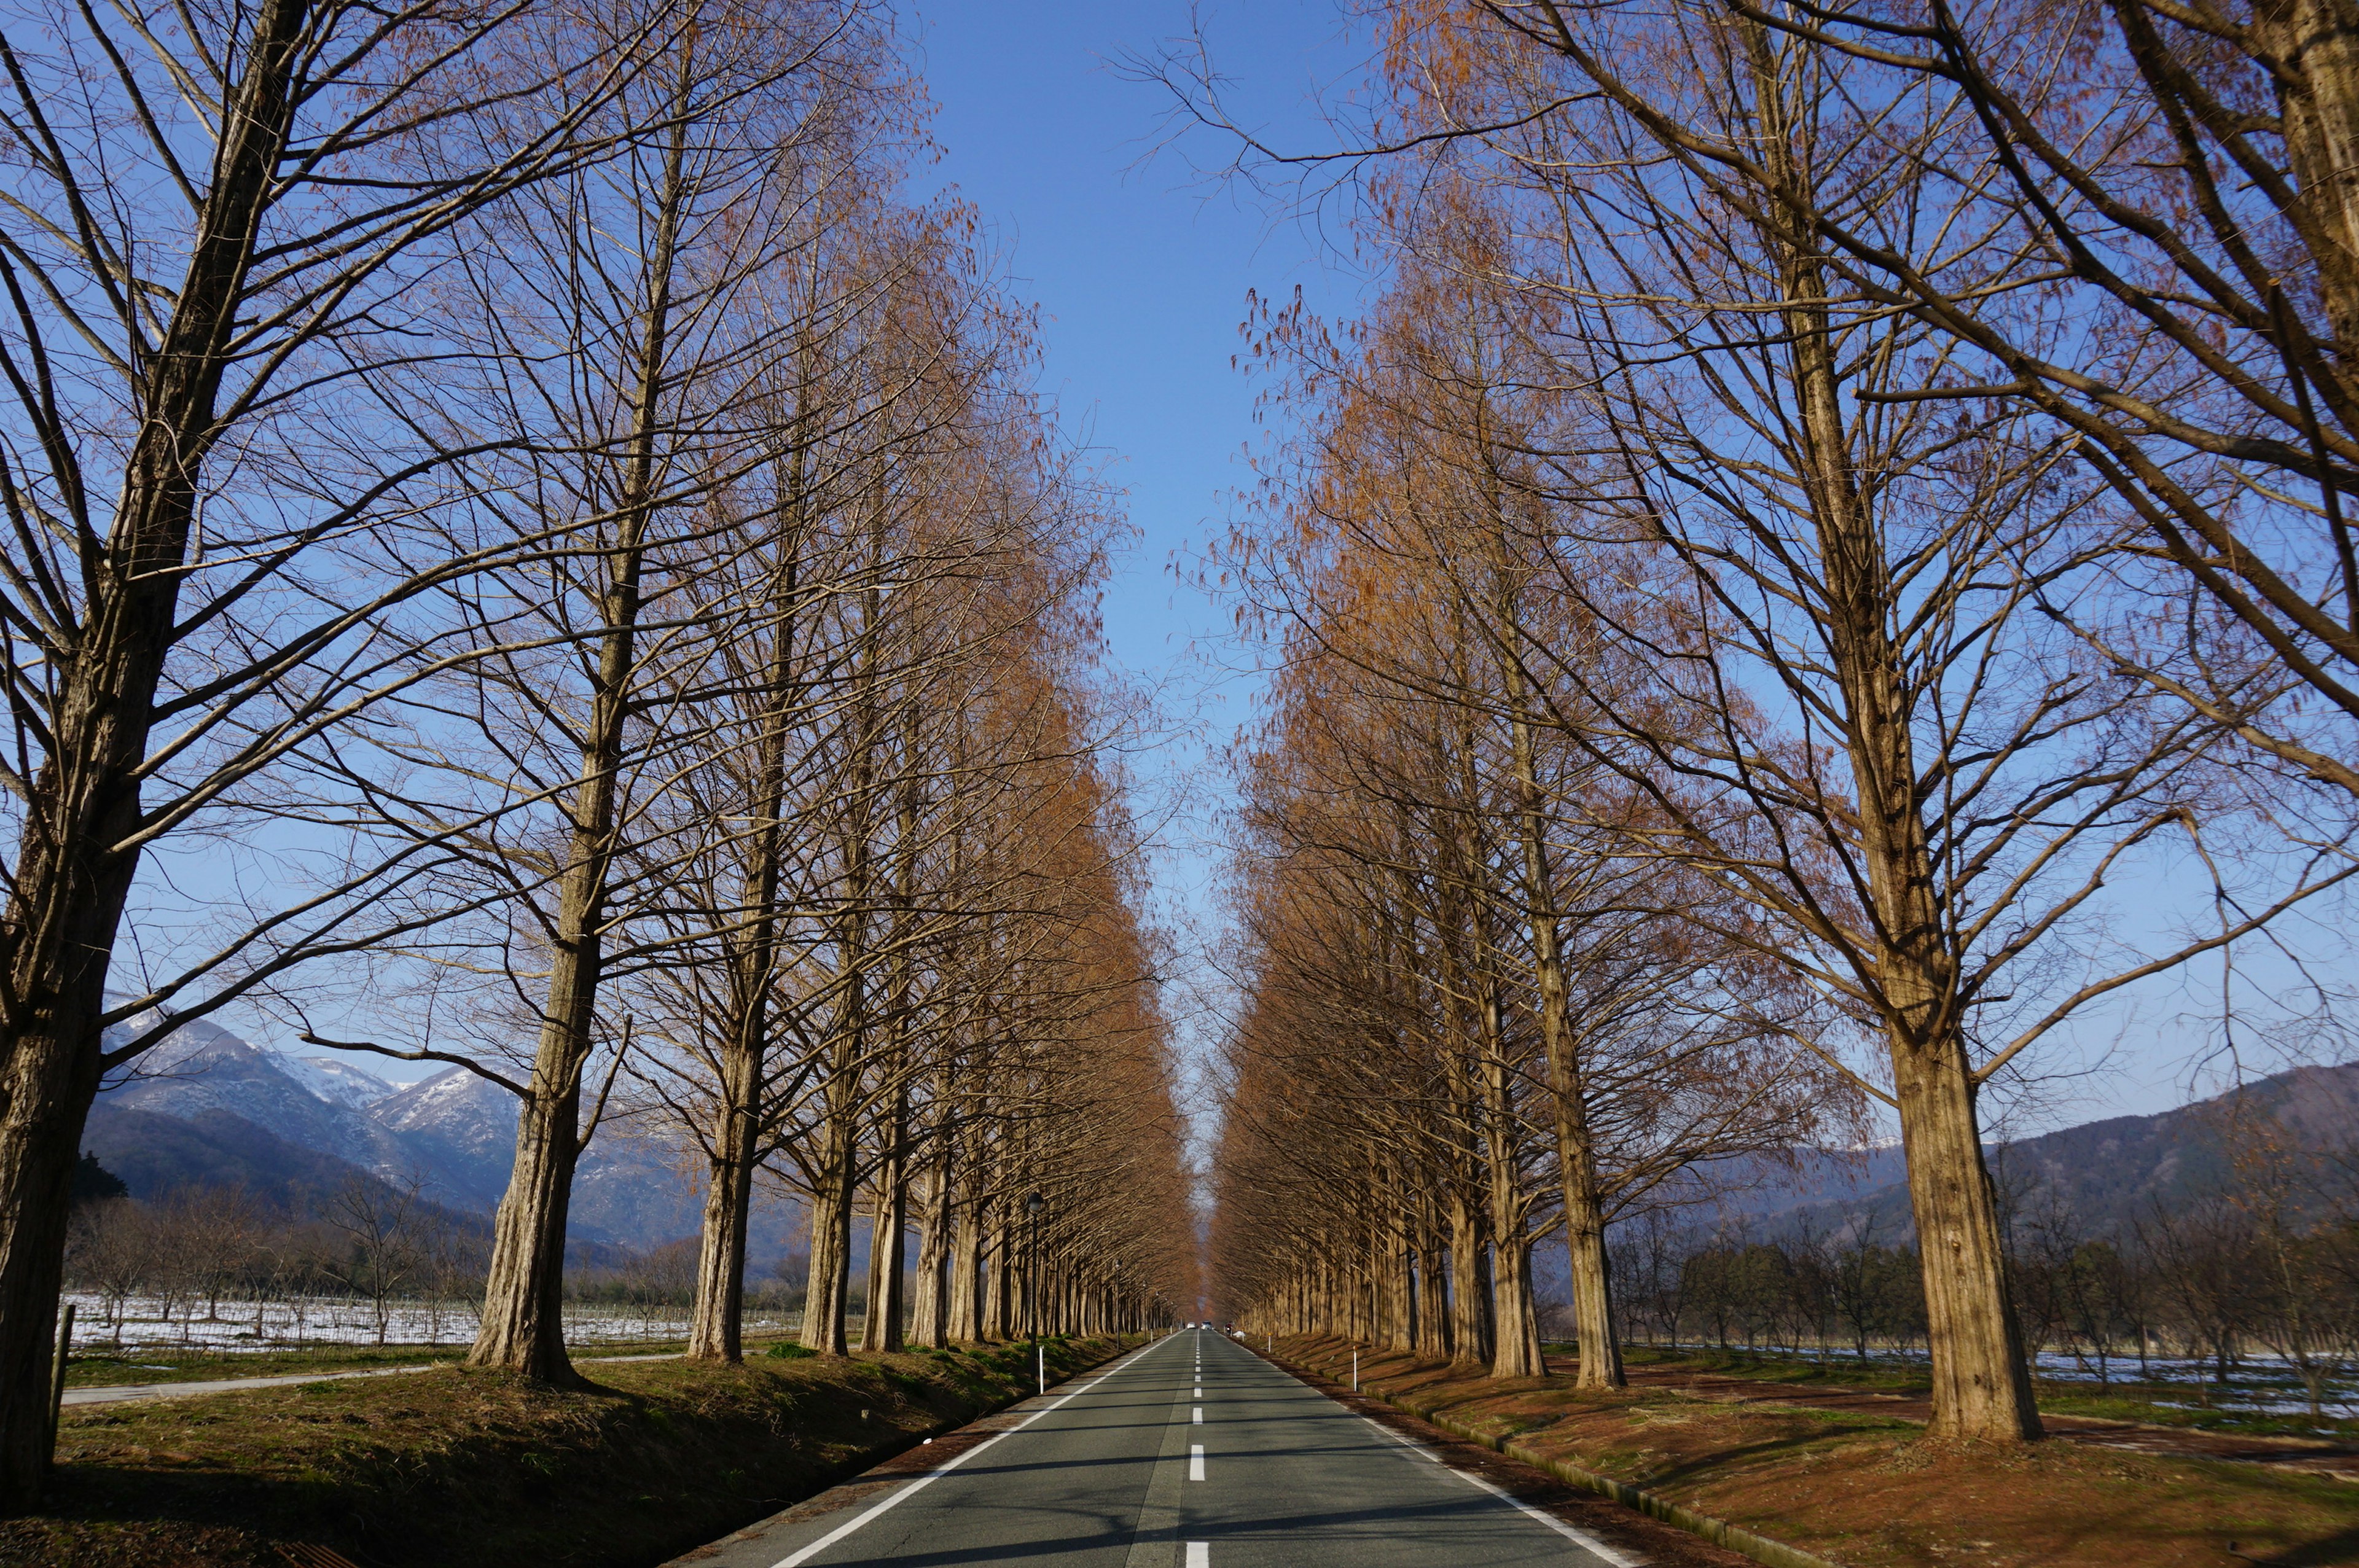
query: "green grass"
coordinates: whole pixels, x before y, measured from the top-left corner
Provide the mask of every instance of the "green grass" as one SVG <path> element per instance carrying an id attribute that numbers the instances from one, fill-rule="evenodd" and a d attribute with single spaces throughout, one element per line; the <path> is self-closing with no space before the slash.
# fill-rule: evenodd
<path id="1" fill-rule="evenodd" d="M 444 1365 L 413 1377 L 353 1379 L 166 1401 L 70 1409 L 61 1426 L 58 1478 L 46 1513 L 0 1522 L 0 1568 L 285 1568 L 282 1548 L 312 1543 L 385 1568 L 503 1568 L 520 1561 L 636 1568 L 722 1537 L 916 1443 L 1031 1392 L 1028 1344 L 1021 1375 L 984 1370 L 1006 1356 L 752 1357 L 740 1368 L 674 1360 L 585 1365 L 592 1388 L 557 1391 L 480 1369 Z M 1114 1353 L 1111 1341 L 1050 1346 L 1051 1376 L 1066 1377 Z"/>
<path id="2" fill-rule="evenodd" d="M 461 1359 L 467 1352 L 464 1344 L 437 1346 L 342 1346 L 281 1351 L 231 1352 L 179 1351 L 149 1346 L 115 1351 L 76 1350 L 68 1365 L 67 1384 L 72 1388 L 221 1379 L 324 1371 L 345 1371 L 432 1364 Z"/>

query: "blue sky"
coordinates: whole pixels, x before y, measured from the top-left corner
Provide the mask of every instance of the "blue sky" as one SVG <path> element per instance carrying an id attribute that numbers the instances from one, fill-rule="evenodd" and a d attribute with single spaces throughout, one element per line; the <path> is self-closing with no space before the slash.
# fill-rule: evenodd
<path id="1" fill-rule="evenodd" d="M 1120 67 L 1190 29 L 1190 8 L 1173 0 L 1089 5 L 1073 0 L 940 0 L 919 9 L 912 23 L 945 157 L 913 179 L 913 196 L 949 188 L 975 205 L 1012 268 L 1016 293 L 1040 304 L 1047 360 L 1040 389 L 1060 404 L 1067 425 L 1101 452 L 1139 538 L 1113 579 L 1104 611 L 1112 654 L 1123 670 L 1160 686 L 1171 719 L 1196 721 L 1195 732 L 1137 759 L 1144 815 L 1160 821 L 1175 785 L 1194 790 L 1189 819 L 1165 825 L 1159 880 L 1171 904 L 1199 914 L 1213 862 L 1196 831 L 1218 788 L 1201 745 L 1231 734 L 1246 712 L 1254 683 L 1227 674 L 1236 659 L 1222 611 L 1171 571 L 1223 524 L 1250 476 L 1240 457 L 1254 437 L 1251 384 L 1232 365 L 1249 289 L 1285 295 L 1300 286 L 1317 308 L 1348 311 L 1359 282 L 1319 233 L 1218 180 L 1200 178 L 1182 155 L 1158 153 L 1169 97 Z M 1321 93 L 1357 79 L 1362 54 L 1346 38 L 1336 0 L 1256 0 L 1203 6 L 1197 13 L 1254 122 L 1298 146 L 1324 140 L 1315 106 Z M 1220 154 L 1208 136 L 1188 144 L 1200 157 Z"/>

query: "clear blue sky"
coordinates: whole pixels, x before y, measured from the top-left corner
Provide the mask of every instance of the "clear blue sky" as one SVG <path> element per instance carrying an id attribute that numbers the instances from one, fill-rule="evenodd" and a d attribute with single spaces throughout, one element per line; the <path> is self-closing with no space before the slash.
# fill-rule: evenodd
<path id="1" fill-rule="evenodd" d="M 1144 816 L 1162 811 L 1167 784 L 1218 785 L 1201 744 L 1233 733 L 1249 704 L 1252 681 L 1215 678 L 1234 661 L 1223 614 L 1169 569 L 1226 520 L 1232 496 L 1250 481 L 1239 457 L 1255 433 L 1252 386 L 1232 365 L 1249 288 L 1288 295 L 1299 285 L 1320 309 L 1349 310 L 1358 282 L 1309 225 L 1280 218 L 1171 153 L 1156 156 L 1170 98 L 1121 68 L 1190 28 L 1185 0 L 938 0 L 917 8 L 912 23 L 945 157 L 913 180 L 913 196 L 950 188 L 976 206 L 1011 265 L 1017 294 L 1040 304 L 1047 358 L 1041 389 L 1060 404 L 1067 426 L 1102 451 L 1139 538 L 1112 583 L 1105 609 L 1112 654 L 1123 669 L 1163 686 L 1174 718 L 1198 719 L 1198 734 L 1137 759 Z M 1197 12 L 1254 121 L 1297 146 L 1324 141 L 1315 105 L 1321 93 L 1357 79 L 1363 52 L 1350 45 L 1336 0 L 1215 0 Z M 1194 814 L 1165 830 L 1161 883 L 1178 907 L 1201 913 L 1202 884 L 1212 866 L 1192 830 L 1208 801 L 1200 793 Z M 1189 144 L 1201 157 L 1220 155 L 1208 136 Z"/>

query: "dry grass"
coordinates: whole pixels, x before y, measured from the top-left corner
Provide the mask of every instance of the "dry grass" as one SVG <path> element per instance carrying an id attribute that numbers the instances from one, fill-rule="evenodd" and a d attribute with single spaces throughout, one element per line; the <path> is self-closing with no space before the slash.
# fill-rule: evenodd
<path id="1" fill-rule="evenodd" d="M 2162 1457 L 2055 1442 L 2025 1451 L 1947 1447 L 1927 1440 L 1915 1423 L 1859 1412 L 1756 1404 L 1726 1405 L 1654 1390 L 1581 1396 L 1558 1379 L 1504 1383 L 1363 1353 L 1363 1388 L 1422 1411 L 1669 1496 L 1688 1507 L 1861 1568 L 1973 1563 L 2006 1568 L 2227 1568 L 2242 1560 L 2294 1568 L 2359 1562 L 2359 1485 L 2249 1465 Z M 1348 1364 L 1349 1347 L 1302 1341 L 1278 1350 L 1329 1374 Z"/>
<path id="2" fill-rule="evenodd" d="M 421 1373 L 68 1412 L 52 1507 L 41 1516 L 0 1522 L 0 1563 L 130 1568 L 261 1564 L 284 1568 L 286 1547 L 323 1544 L 363 1564 L 488 1568 L 532 1560 L 592 1567 L 655 1563 L 763 1517 L 910 1444 L 1028 1391 L 1029 1346 L 999 1351 L 751 1361 L 739 1368 L 652 1361 L 589 1367 L 596 1386 L 577 1392 L 538 1389 L 501 1375 L 450 1366 Z M 1113 1352 L 1104 1340 L 1050 1347 L 1051 1368 L 1073 1371 Z"/>

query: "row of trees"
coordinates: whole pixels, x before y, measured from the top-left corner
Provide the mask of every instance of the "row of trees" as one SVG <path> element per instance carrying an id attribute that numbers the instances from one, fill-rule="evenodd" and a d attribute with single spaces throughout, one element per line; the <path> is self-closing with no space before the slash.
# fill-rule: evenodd
<path id="1" fill-rule="evenodd" d="M 1983 1095 L 2107 998 L 2213 954 L 2230 1011 L 2246 1004 L 2227 954 L 2351 876 L 2359 570 L 2345 510 L 2359 480 L 2346 132 L 2359 97 L 2335 9 L 2245 12 L 2148 0 L 1860 6 L 1695 0 L 1656 5 L 1488 0 L 1376 6 L 1378 75 L 1361 144 L 1304 163 L 1352 170 L 1362 241 L 1387 269 L 1386 297 L 1350 331 L 1270 308 L 1250 329 L 1291 432 L 1223 568 L 1280 648 L 1279 705 L 1250 752 L 1238 899 L 1245 930 L 1214 1258 L 1235 1311 L 1299 1324 L 1309 1317 L 1527 1370 L 1526 1247 L 1562 1227 L 1587 1382 L 1615 1381 L 1603 1226 L 1647 1203 L 1700 1197 L 1737 1154 L 1836 1136 L 1880 1103 L 1905 1141 L 1939 1435 L 2015 1442 L 2040 1435 L 1981 1126 Z M 1226 131 L 1215 77 L 1194 51 L 1162 65 L 1185 110 Z M 2177 881 L 2201 891 L 2180 903 L 2121 892 Z M 1238 140 L 1264 174 L 1293 156 Z"/>
<path id="2" fill-rule="evenodd" d="M 2310 1151 L 2239 1171 L 2219 1187 L 2150 1200 L 2123 1225 L 2100 1227 L 2087 1223 L 2058 1187 L 2043 1183 L 2001 1205 L 2011 1299 L 2031 1355 L 2061 1357 L 2103 1387 L 2125 1374 L 2151 1378 L 2157 1358 L 2170 1357 L 2203 1378 L 2197 1390 L 2207 1402 L 2250 1359 L 2266 1357 L 2271 1382 L 2297 1380 L 2313 1418 L 2359 1395 L 2359 1203 L 2343 1163 Z M 1919 1255 L 1873 1207 L 1855 1207 L 1760 1238 L 1757 1226 L 1680 1227 L 1654 1213 L 1629 1226 L 1614 1249 L 1626 1334 L 1657 1345 L 1700 1344 L 1856 1357 L 1922 1347 L 1929 1325 Z"/>
<path id="3" fill-rule="evenodd" d="M 418 1188 L 357 1178 L 321 1198 L 307 1217 L 276 1211 L 236 1187 L 186 1188 L 147 1201 L 117 1195 L 76 1206 L 66 1266 L 70 1282 L 103 1298 L 108 1327 L 118 1335 L 132 1303 L 152 1303 L 166 1322 L 179 1314 L 185 1336 L 202 1311 L 205 1322 L 222 1323 L 223 1304 L 252 1314 L 254 1337 L 263 1338 L 268 1304 L 330 1296 L 353 1300 L 368 1311 L 377 1344 L 386 1344 L 396 1303 L 413 1299 L 428 1304 L 438 1341 L 441 1316 L 455 1303 L 470 1301 L 481 1289 L 486 1239 L 482 1226 L 420 1200 Z"/>
<path id="4" fill-rule="evenodd" d="M 448 1333 L 472 1336 L 480 1323 L 490 1230 L 482 1221 L 424 1200 L 419 1182 L 388 1183 L 358 1176 L 291 1209 L 273 1206 L 235 1185 L 179 1188 L 146 1201 L 119 1195 L 77 1204 L 67 1255 L 67 1285 L 102 1299 L 103 1325 L 83 1320 L 80 1335 L 109 1330 L 117 1337 L 135 1305 L 168 1325 L 177 1316 L 184 1341 L 198 1324 L 248 1324 L 245 1336 L 262 1341 L 287 1336 L 303 1340 L 311 1308 L 342 1301 L 364 1311 L 378 1345 L 386 1344 L 401 1307 L 424 1318 L 428 1342 L 440 1344 Z M 569 1302 L 632 1311 L 651 1332 L 656 1311 L 682 1319 L 697 1300 L 698 1238 L 688 1238 L 634 1254 L 574 1264 L 565 1283 Z M 773 1277 L 746 1282 L 747 1307 L 784 1314 L 800 1306 L 809 1258 L 797 1249 L 778 1258 Z"/>
<path id="5" fill-rule="evenodd" d="M 0 1507 L 29 1503 L 44 1467 L 44 1387 L 80 1130 L 96 1089 L 190 1017 L 244 1004 L 320 1043 L 459 1065 L 512 1089 L 522 1104 L 512 1178 L 491 1236 L 476 1362 L 560 1382 L 567 1208 L 581 1149 L 612 1116 L 655 1118 L 701 1153 L 708 1180 L 692 1353 L 737 1356 L 747 1214 L 758 1172 L 809 1207 L 812 1344 L 842 1350 L 854 1217 L 866 1211 L 888 1258 L 919 1237 L 917 1299 L 902 1304 L 886 1267 L 869 1343 L 1005 1332 L 1056 1311 L 1072 1326 L 1141 1325 L 1190 1297 L 1179 1140 L 1136 858 L 1103 748 L 1125 715 L 1094 674 L 1093 594 L 1116 524 L 1048 410 L 1028 395 L 1033 336 L 957 206 L 911 207 L 894 194 L 924 146 L 922 98 L 888 10 L 867 0 L 266 1 L 218 12 L 27 5 L 10 16 L 0 332 L 0 629 L 11 737 L 0 770 L 13 836 L 0 945 Z"/>

